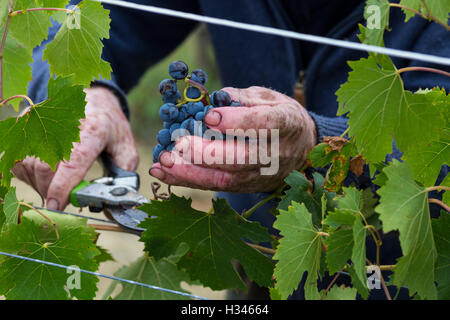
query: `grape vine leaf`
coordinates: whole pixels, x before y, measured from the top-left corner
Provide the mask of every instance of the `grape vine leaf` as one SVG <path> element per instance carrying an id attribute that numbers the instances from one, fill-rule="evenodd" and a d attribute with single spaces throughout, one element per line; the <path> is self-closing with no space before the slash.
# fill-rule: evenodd
<path id="1" fill-rule="evenodd" d="M 16 196 L 16 188 L 14 187 L 10 187 L 4 198 L 3 210 L 5 219 L 4 222 L 3 226 L 0 230 L 4 230 L 10 226 L 10 225 L 14 225 L 18 223 L 19 207 L 20 207 L 19 202 Z"/>
<path id="2" fill-rule="evenodd" d="M 398 260 L 394 272 L 394 284 L 399 287 L 408 286 L 410 294 L 418 293 L 424 299 L 436 299 L 436 289 L 434 283 L 434 274 L 435 262 L 437 255 L 434 241 L 428 202 L 428 194 L 425 188 L 420 186 L 415 182 L 410 168 L 407 163 L 394 160 L 391 164 L 383 170 L 389 180 L 376 192 L 381 196 L 380 203 L 376 208 L 383 223 L 383 231 L 387 233 L 394 230 L 399 230 L 399 235 L 403 256 Z"/>
<path id="3" fill-rule="evenodd" d="M 82 86 L 72 86 L 72 77 L 63 77 L 65 78 L 50 79 L 48 85 L 48 99 L 28 109 L 24 114 L 17 118 L 9 118 L 0 122 L 0 153 L 5 151 L 0 160 L 0 172 L 3 176 L 1 183 L 7 186 L 12 176 L 10 170 L 16 162 L 23 159 L 27 156 L 35 156 L 49 164 L 52 169 L 56 168 L 56 163 L 64 159 L 69 160 L 74 141 L 79 141 L 79 133 L 80 119 L 84 117 L 85 96 Z"/>
<path id="4" fill-rule="evenodd" d="M 31 52 L 30 52 L 13 38 L 8 35 L 6 39 L 3 57 L 3 98 L 8 98 L 17 95 L 27 95 L 27 87 L 29 82 L 32 78 L 32 73 L 30 64 L 33 62 Z M 21 101 L 18 99 L 14 99 L 7 103 L 12 105 L 17 112 Z"/>
<path id="5" fill-rule="evenodd" d="M 317 226 L 320 222 L 322 217 L 322 196 L 325 194 L 326 199 L 327 211 L 333 210 L 334 206 L 333 198 L 335 197 L 335 193 L 326 191 L 323 187 L 324 181 L 324 177 L 318 173 L 313 173 L 313 186 L 303 174 L 297 171 L 294 171 L 284 180 L 290 187 L 282 198 L 278 206 L 278 210 L 287 210 L 292 201 L 294 201 L 305 204 L 312 217 L 313 224 Z"/>
<path id="6" fill-rule="evenodd" d="M 384 42 L 383 38 L 385 30 L 389 30 L 389 14 L 390 8 L 388 0 L 368 0 L 364 12 L 364 18 L 367 20 L 366 27 L 360 26 L 360 33 L 361 31 L 360 40 L 362 42 L 371 45 L 380 46 L 384 46 Z"/>
<path id="7" fill-rule="evenodd" d="M 406 151 L 413 145 L 424 145 L 433 139 L 438 138 L 444 125 L 444 120 L 441 114 L 441 108 L 432 103 L 436 98 L 436 94 L 422 93 L 415 94 L 404 90 L 400 75 L 390 59 L 379 60 L 371 56 L 367 58 L 363 58 L 358 61 L 351 61 L 347 64 L 353 69 L 349 74 L 348 82 L 343 84 L 336 93 L 339 102 L 338 115 L 348 114 L 349 135 L 353 136 L 359 150 L 363 150 L 364 158 L 372 162 L 384 162 L 386 154 L 392 153 L 393 136 L 400 151 Z"/>
<path id="8" fill-rule="evenodd" d="M 326 255 L 326 260 L 328 268 L 330 274 L 334 274 L 334 273 L 342 270 L 347 263 L 347 262 L 351 257 L 354 244 L 353 237 L 353 233 L 352 229 L 348 228 L 343 228 L 335 230 L 329 232 L 329 236 L 326 238 L 325 243 L 327 248 Z"/>
<path id="9" fill-rule="evenodd" d="M 448 19 L 450 10 L 450 1 L 446 0 L 437 1 L 435 0 L 401 0 L 400 4 L 404 6 L 415 10 L 427 16 L 430 14 L 440 21 L 444 24 L 447 24 Z M 405 22 L 415 15 L 415 13 L 409 10 L 402 8 L 405 15 Z M 425 2 L 426 6 L 423 6 Z"/>
<path id="10" fill-rule="evenodd" d="M 0 26 L 3 30 L 3 25 L 5 22 L 7 18 L 9 10 L 9 1 L 0 1 Z"/>
<path id="11" fill-rule="evenodd" d="M 272 259 L 278 260 L 275 267 L 274 274 L 276 281 L 276 287 L 284 300 L 296 289 L 300 282 L 304 273 L 308 273 L 304 289 L 306 299 L 311 300 L 321 299 L 317 287 L 317 281 L 320 267 L 320 263 L 322 252 L 322 238 L 320 233 L 314 226 L 312 222 L 312 216 L 304 204 L 299 204 L 293 200 L 287 211 L 281 210 L 273 226 L 279 230 L 282 237 L 279 242 L 276 253 Z"/>
<path id="12" fill-rule="evenodd" d="M 153 257 L 150 257 L 146 254 L 139 258 L 128 266 L 125 266 L 118 270 L 114 275 L 118 277 L 143 283 L 173 290 L 183 292 L 187 292 L 181 288 L 180 283 L 183 281 L 189 282 L 189 277 L 183 272 L 177 269 L 177 262 L 190 250 L 186 244 L 180 246 L 174 254 L 156 261 Z M 188 299 L 184 296 L 143 287 L 137 287 L 136 285 L 123 283 L 121 291 L 112 298 L 118 300 L 175 300 Z M 105 297 L 111 296 L 118 283 L 114 281 L 103 296 Z"/>
<path id="13" fill-rule="evenodd" d="M 26 257 L 33 258 L 94 271 L 98 270 L 98 264 L 94 258 L 99 253 L 94 243 L 96 236 L 94 232 L 88 230 L 87 226 L 73 227 L 69 225 L 57 225 L 60 236 L 58 240 L 51 225 L 47 223 L 39 224 L 24 216 L 19 225 L 13 225 L 5 232 L 0 235 L 0 250 Z M 59 268 L 13 258 L 5 257 L 0 260 L 0 295 L 5 295 L 7 299 L 40 300 L 48 299 L 57 300 L 73 298 L 82 299 L 94 299 L 98 277 L 84 274 L 80 275 L 80 288 L 70 289 L 70 296 L 65 288 L 69 276 L 66 269 Z"/>
<path id="14" fill-rule="evenodd" d="M 11 17 L 9 29 L 10 34 L 30 52 L 45 39 L 48 37 L 48 28 L 52 25 L 47 11 L 40 11 L 26 12 L 18 14 Z M 35 8 L 39 7 L 36 3 L 29 5 L 26 8 Z M 16 2 L 15 6 L 15 10 L 20 9 L 20 4 Z"/>
<path id="15" fill-rule="evenodd" d="M 0 187 L 0 230 L 2 230 L 3 225 L 6 219 L 3 209 L 4 198 L 8 192 L 9 188 L 8 188 L 1 186 Z"/>
<path id="16" fill-rule="evenodd" d="M 431 140 L 426 146 L 412 148 L 405 153 L 405 158 L 411 167 L 411 169 L 416 180 L 422 182 L 424 186 L 433 186 L 437 178 L 441 168 L 445 164 L 449 165 L 450 153 L 450 126 L 442 130 L 441 138 Z"/>
<path id="17" fill-rule="evenodd" d="M 448 233 L 450 229 L 450 215 L 442 210 L 440 217 L 437 219 L 432 219 L 432 224 L 434 239 L 436 245 L 437 255 L 438 255 L 435 268 L 436 280 L 437 284 L 438 298 L 442 300 L 450 300 L 450 239 Z"/>
<path id="18" fill-rule="evenodd" d="M 271 259 L 248 245 L 243 239 L 256 243 L 261 242 L 272 241 L 266 229 L 262 227 L 256 222 L 248 221 L 236 213 L 224 199 L 213 200 L 213 213 L 207 213 L 196 210 L 191 207 L 191 200 L 172 194 L 170 201 L 153 201 L 149 204 L 145 204 L 139 208 L 155 218 L 144 221 L 139 225 L 147 230 L 142 233 L 141 241 L 145 243 L 145 250 L 157 260 L 172 255 L 182 242 L 188 244 L 189 251 L 178 263 L 178 268 L 184 268 L 191 279 L 201 281 L 203 285 L 208 286 L 215 290 L 238 288 L 246 290 L 242 281 L 232 266 L 232 259 L 240 262 L 249 278 L 262 286 L 270 286 L 273 267 Z"/>
<path id="19" fill-rule="evenodd" d="M 445 191 L 442 197 L 442 201 L 447 204 L 450 205 L 450 191 Z M 450 174 L 447 174 L 447 175 L 442 182 L 441 185 L 444 186 L 450 187 Z"/>
<path id="20" fill-rule="evenodd" d="M 356 289 L 348 287 L 335 285 L 331 287 L 331 288 L 323 298 L 323 300 L 355 300 L 356 298 L 356 293 L 357 293 Z M 326 290 L 322 290 L 321 292 L 322 296 Z"/>
<path id="21" fill-rule="evenodd" d="M 109 38 L 109 23 L 110 25 L 109 11 L 103 8 L 100 2 L 84 1 L 77 5 L 79 10 L 74 10 L 72 14 L 67 15 L 65 20 L 52 42 L 48 44 L 44 52 L 44 60 L 48 59 L 51 74 L 59 76 L 66 76 L 74 73 L 74 83 L 85 85 L 89 85 L 93 79 L 100 76 L 106 80 L 110 79 L 111 68 L 108 62 L 101 59 L 103 45 L 101 40 Z"/>
<path id="22" fill-rule="evenodd" d="M 347 270 L 351 279 L 352 286 L 354 287 L 363 299 L 367 299 L 369 295 L 369 290 L 367 286 L 367 278 L 366 278 L 362 280 L 361 281 L 359 276 L 356 272 L 355 267 L 353 264 L 347 266 Z"/>
<path id="23" fill-rule="evenodd" d="M 361 216 L 356 216 L 355 222 L 353 228 L 353 238 L 354 244 L 352 252 L 351 260 L 352 260 L 355 273 L 359 281 L 363 284 L 365 284 L 367 279 L 366 268 L 365 269 L 366 263 L 366 229 L 362 222 Z M 364 291 L 359 294 L 364 295 Z"/>

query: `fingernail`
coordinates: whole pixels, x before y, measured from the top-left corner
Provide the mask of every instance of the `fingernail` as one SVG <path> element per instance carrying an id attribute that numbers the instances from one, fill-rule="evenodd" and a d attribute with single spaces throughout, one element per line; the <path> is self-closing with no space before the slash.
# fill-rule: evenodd
<path id="1" fill-rule="evenodd" d="M 55 199 L 52 198 L 47 201 L 47 209 L 54 210 L 58 210 L 59 208 L 59 202 Z"/>
<path id="2" fill-rule="evenodd" d="M 164 152 L 160 155 L 159 162 L 165 167 L 170 168 L 172 167 L 174 163 L 172 157 L 171 152 Z"/>
<path id="3" fill-rule="evenodd" d="M 154 177 L 160 180 L 163 180 L 165 176 L 165 173 L 161 170 L 157 168 L 153 167 L 149 170 L 149 174 Z"/>
<path id="4" fill-rule="evenodd" d="M 220 124 L 222 116 L 221 115 L 221 114 L 213 110 L 211 110 L 206 114 L 205 119 L 206 124 L 212 126 L 216 126 Z"/>

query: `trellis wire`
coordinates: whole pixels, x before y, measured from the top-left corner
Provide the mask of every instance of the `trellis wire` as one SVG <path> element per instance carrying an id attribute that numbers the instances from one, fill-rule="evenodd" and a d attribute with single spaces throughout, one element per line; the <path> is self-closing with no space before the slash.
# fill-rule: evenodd
<path id="1" fill-rule="evenodd" d="M 365 44 L 343 40 L 329 38 L 270 27 L 234 21 L 226 19 L 212 17 L 169 9 L 155 6 L 138 4 L 119 0 L 89 0 L 117 6 L 163 15 L 223 26 L 261 33 L 323 44 L 361 51 L 383 54 L 391 56 L 443 65 L 450 65 L 450 58 L 408 51 Z"/>
<path id="2" fill-rule="evenodd" d="M 207 298 L 187 293 L 169 289 L 147 284 L 125 279 L 96 272 L 86 270 L 64 265 L 42 260 L 31 258 L 9 253 L 4 252 L 0 251 L 0 255 L 6 256 L 33 262 L 43 264 L 68 270 L 80 271 L 80 272 L 96 276 L 118 281 L 123 282 L 134 285 L 136 285 L 156 290 L 188 297 L 195 299 L 202 300 L 210 300 Z"/>

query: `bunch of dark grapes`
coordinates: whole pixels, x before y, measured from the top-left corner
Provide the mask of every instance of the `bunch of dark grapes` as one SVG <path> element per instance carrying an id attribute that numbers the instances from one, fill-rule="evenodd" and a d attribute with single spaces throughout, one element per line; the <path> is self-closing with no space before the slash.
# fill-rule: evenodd
<path id="1" fill-rule="evenodd" d="M 185 129 L 185 135 L 192 135 L 203 136 L 204 132 L 208 129 L 204 121 L 205 116 L 210 109 L 228 106 L 238 107 L 242 105 L 239 102 L 233 101 L 227 92 L 221 90 L 215 91 L 210 95 L 204 86 L 208 79 L 207 75 L 203 70 L 199 69 L 194 70 L 189 74 L 188 66 L 183 61 L 174 61 L 169 66 L 168 70 L 172 79 L 165 79 L 159 84 L 159 89 L 164 103 L 159 110 L 159 115 L 163 122 L 163 128 L 158 132 L 157 137 L 158 144 L 153 148 L 153 161 L 158 163 L 160 154 L 164 151 L 171 151 L 176 143 L 172 140 L 172 136 L 177 129 Z M 182 95 L 178 89 L 176 81 L 184 81 L 186 85 Z M 179 136 L 175 135 L 174 139 Z"/>

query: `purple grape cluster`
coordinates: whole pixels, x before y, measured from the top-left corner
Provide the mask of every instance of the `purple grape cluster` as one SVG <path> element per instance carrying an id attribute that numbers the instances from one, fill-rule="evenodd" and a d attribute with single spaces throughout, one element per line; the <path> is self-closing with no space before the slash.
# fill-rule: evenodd
<path id="1" fill-rule="evenodd" d="M 233 101 L 228 93 L 222 90 L 214 91 L 210 96 L 204 86 L 208 78 L 206 72 L 200 69 L 193 70 L 189 76 L 188 66 L 182 61 L 174 61 L 169 66 L 168 71 L 172 79 L 165 79 L 160 83 L 159 88 L 164 104 L 160 108 L 159 115 L 163 122 L 163 128 L 158 132 L 157 137 L 158 144 L 153 148 L 153 162 L 158 162 L 160 154 L 164 151 L 171 151 L 176 143 L 171 139 L 176 129 L 185 129 L 186 135 L 193 135 L 202 136 L 208 128 L 204 122 L 205 115 L 213 108 L 228 106 L 238 107 L 242 105 L 239 102 Z M 177 81 L 186 81 L 186 86 L 182 96 L 178 88 Z M 197 123 L 201 123 L 200 127 Z"/>

